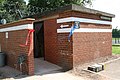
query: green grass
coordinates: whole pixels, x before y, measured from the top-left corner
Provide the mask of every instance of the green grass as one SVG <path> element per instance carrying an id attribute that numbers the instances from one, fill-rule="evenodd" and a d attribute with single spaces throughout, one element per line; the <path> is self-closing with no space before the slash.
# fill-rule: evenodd
<path id="1" fill-rule="evenodd" d="M 112 38 L 112 40 L 115 40 L 116 39 L 115 38 Z M 116 40 L 119 40 L 118 39 L 117 37 Z M 119 39 L 120 40 L 120 37 Z"/>
<path id="2" fill-rule="evenodd" d="M 112 38 L 112 40 L 115 40 L 115 38 Z"/>
<path id="3" fill-rule="evenodd" d="M 112 40 L 115 40 L 115 38 L 112 38 Z M 118 38 L 116 38 L 116 40 L 118 40 Z M 119 39 L 120 39 L 120 38 Z"/>
<path id="4" fill-rule="evenodd" d="M 120 54 L 120 45 L 113 45 L 112 48 L 112 53 L 115 54 Z"/>

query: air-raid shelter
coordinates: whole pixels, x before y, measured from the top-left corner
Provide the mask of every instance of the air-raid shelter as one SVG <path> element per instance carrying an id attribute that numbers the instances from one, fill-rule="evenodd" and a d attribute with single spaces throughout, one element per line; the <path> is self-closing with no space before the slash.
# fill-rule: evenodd
<path id="1" fill-rule="evenodd" d="M 29 16 L 29 18 L 28 18 L 11 23 L 0 25 L 0 39 L 1 51 L 6 53 L 7 55 L 7 65 L 8 65 L 15 68 L 14 64 L 17 63 L 18 57 L 21 54 L 25 54 L 27 59 L 25 63 L 27 64 L 26 72 L 30 75 L 34 74 L 35 65 L 34 67 L 34 59 L 37 58 L 43 58 L 47 61 L 60 66 L 65 70 L 69 70 L 80 64 L 82 64 L 86 62 L 89 62 L 97 58 L 103 57 L 107 56 L 112 55 L 112 26 L 111 24 L 112 20 L 115 16 L 111 14 L 104 12 L 99 11 L 92 9 L 87 8 L 72 4 L 67 6 L 61 7 L 54 10 L 49 11 Z"/>

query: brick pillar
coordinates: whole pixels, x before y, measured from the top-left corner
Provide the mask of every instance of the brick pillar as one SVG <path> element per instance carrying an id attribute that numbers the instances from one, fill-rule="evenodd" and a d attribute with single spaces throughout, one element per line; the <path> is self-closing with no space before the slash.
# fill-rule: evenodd
<path id="1" fill-rule="evenodd" d="M 31 44 L 29 46 L 28 59 L 28 75 L 34 75 L 34 58 L 33 45 L 33 32 L 31 35 Z"/>

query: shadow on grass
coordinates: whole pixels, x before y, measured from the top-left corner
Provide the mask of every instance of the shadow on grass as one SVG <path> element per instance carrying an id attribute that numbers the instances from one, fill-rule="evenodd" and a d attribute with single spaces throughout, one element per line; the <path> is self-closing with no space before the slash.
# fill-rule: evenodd
<path id="1" fill-rule="evenodd" d="M 111 45 L 113 46 L 120 47 L 120 44 L 113 44 L 115 45 Z"/>

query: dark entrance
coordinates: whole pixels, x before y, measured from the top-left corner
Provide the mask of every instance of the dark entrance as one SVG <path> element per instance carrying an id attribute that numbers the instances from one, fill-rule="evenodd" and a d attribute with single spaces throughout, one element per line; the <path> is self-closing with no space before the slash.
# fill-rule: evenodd
<path id="1" fill-rule="evenodd" d="M 35 29 L 34 36 L 34 57 L 37 58 L 43 57 L 44 59 L 44 26 L 43 22 L 35 22 L 34 25 L 34 31 Z"/>

